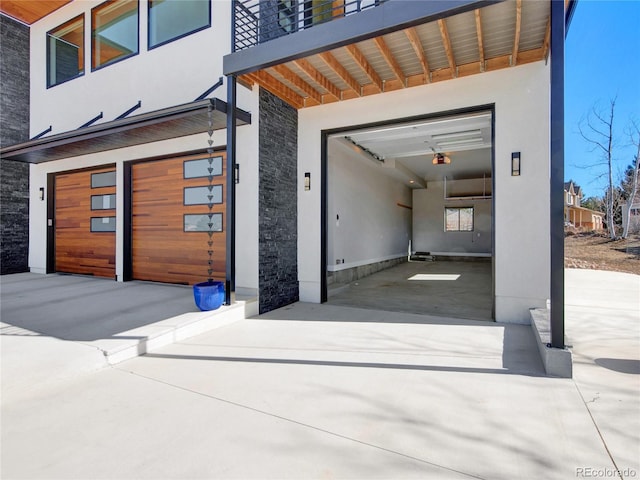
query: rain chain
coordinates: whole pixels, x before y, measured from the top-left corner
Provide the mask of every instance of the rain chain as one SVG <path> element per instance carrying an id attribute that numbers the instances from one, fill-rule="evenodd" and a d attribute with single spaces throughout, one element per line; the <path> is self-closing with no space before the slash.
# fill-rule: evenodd
<path id="1" fill-rule="evenodd" d="M 208 183 L 209 181 L 208 190 L 208 211 L 208 241 L 208 281 L 209 283 L 213 282 L 213 239 L 213 206 L 213 150 L 213 108 L 211 104 L 208 105 L 208 146 L 207 150 L 208 156 Z"/>

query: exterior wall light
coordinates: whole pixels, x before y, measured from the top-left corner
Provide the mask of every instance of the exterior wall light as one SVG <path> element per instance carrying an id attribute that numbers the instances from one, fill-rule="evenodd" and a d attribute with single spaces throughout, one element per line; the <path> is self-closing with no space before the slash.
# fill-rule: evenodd
<path id="1" fill-rule="evenodd" d="M 310 189 L 310 172 L 306 172 L 304 178 L 304 189 L 305 191 L 309 191 Z"/>
<path id="2" fill-rule="evenodd" d="M 235 163 L 237 164 L 234 164 L 234 178 L 235 184 L 239 184 L 240 182 L 239 164 Z"/>
<path id="3" fill-rule="evenodd" d="M 39 190 L 39 199 L 42 201 L 44 201 L 45 197 L 45 191 L 44 187 L 40 187 Z"/>
<path id="4" fill-rule="evenodd" d="M 514 176 L 520 176 L 521 172 L 521 156 L 520 152 L 512 152 L 511 159 L 511 175 Z"/>

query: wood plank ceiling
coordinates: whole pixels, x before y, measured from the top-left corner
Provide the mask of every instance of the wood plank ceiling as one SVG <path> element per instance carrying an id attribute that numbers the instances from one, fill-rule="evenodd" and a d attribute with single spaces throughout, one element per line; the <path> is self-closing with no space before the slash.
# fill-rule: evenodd
<path id="1" fill-rule="evenodd" d="M 74 0 L 2 0 L 0 3 L 0 12 L 6 15 L 29 25 L 48 15 L 59 8 L 69 3 Z"/>
<path id="2" fill-rule="evenodd" d="M 548 58 L 550 41 L 550 4 L 543 1 L 511 0 L 393 33 L 242 75 L 238 80 L 249 85 L 260 85 L 297 108 L 309 107 L 462 77 L 544 60 Z"/>

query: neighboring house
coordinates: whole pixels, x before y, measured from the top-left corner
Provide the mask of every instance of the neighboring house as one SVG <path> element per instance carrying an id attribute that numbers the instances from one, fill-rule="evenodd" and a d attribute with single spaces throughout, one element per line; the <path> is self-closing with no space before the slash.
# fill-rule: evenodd
<path id="1" fill-rule="evenodd" d="M 603 229 L 604 213 L 585 208 L 581 206 L 581 200 L 583 196 L 582 189 L 572 181 L 564 183 L 565 221 L 565 225 L 575 227 L 584 230 L 592 230 L 599 231 Z"/>
<path id="2" fill-rule="evenodd" d="M 574 2 L 566 2 L 504 1 L 403 2 L 398 0 L 310 1 L 277 0 L 217 1 L 164 0 L 59 1 L 60 8 L 27 19 L 18 0 L 3 0 L 0 10 L 29 24 L 30 48 L 17 54 L 30 59 L 30 101 L 15 102 L 14 109 L 29 105 L 29 140 L 1 149 L 3 159 L 30 164 L 28 263 L 32 273 L 68 272 L 98 275 L 124 281 L 135 279 L 190 284 L 212 275 L 237 291 L 257 295 L 261 313 L 297 301 L 325 302 L 329 276 L 366 266 L 375 270 L 406 259 L 408 250 L 433 252 L 456 259 L 475 257 L 492 262 L 491 274 L 477 281 L 490 283 L 495 320 L 529 324 L 529 310 L 562 296 L 561 276 L 551 275 L 562 263 L 551 264 L 551 228 L 562 228 L 559 178 L 549 179 L 549 163 L 562 165 L 562 148 L 551 149 L 552 138 L 563 138 L 562 123 L 549 121 L 562 101 L 562 75 L 552 78 L 551 69 L 562 68 L 564 32 Z M 562 322 L 562 303 L 555 311 Z"/>
<path id="3" fill-rule="evenodd" d="M 621 206 L 622 210 L 622 221 L 623 231 L 626 229 L 627 221 L 629 221 L 629 233 L 640 233 L 640 194 L 636 194 L 633 202 L 626 202 Z"/>

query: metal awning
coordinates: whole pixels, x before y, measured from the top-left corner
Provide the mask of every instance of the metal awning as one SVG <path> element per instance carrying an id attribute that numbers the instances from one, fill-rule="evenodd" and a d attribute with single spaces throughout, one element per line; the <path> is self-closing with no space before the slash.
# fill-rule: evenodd
<path id="1" fill-rule="evenodd" d="M 133 116 L 29 141 L 0 149 L 0 158 L 31 163 L 40 163 L 153 142 L 206 132 L 209 127 L 208 109 L 212 107 L 213 130 L 226 129 L 227 115 L 227 103 L 214 97 Z M 236 109 L 236 126 L 251 124 L 251 114 L 243 110 Z"/>

